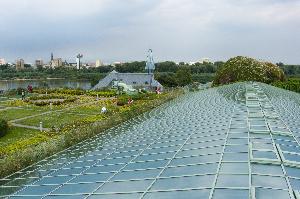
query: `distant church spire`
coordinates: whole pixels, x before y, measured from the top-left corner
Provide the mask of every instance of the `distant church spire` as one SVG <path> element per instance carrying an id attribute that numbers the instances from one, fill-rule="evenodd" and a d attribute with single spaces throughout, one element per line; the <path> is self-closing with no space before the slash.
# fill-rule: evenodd
<path id="1" fill-rule="evenodd" d="M 51 60 L 52 62 L 54 58 L 53 57 L 53 53 L 51 53 Z"/>

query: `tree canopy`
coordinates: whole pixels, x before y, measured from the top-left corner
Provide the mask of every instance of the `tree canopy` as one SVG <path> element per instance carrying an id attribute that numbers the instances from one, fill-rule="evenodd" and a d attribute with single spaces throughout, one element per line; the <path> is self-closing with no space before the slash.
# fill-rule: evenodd
<path id="1" fill-rule="evenodd" d="M 214 85 L 227 84 L 232 82 L 243 81 L 257 81 L 261 82 L 270 83 L 276 81 L 283 81 L 285 78 L 284 72 L 277 66 L 271 63 L 258 61 L 252 58 L 240 56 L 229 59 L 217 72 L 213 83 Z"/>

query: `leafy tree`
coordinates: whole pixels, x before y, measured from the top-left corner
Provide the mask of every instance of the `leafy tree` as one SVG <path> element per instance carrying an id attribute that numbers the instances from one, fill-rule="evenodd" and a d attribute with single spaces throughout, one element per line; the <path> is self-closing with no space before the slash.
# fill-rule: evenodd
<path id="1" fill-rule="evenodd" d="M 155 73 L 155 79 L 160 82 L 163 86 L 168 87 L 174 87 L 178 86 L 178 82 L 177 84 L 175 73 Z"/>
<path id="2" fill-rule="evenodd" d="M 178 70 L 178 66 L 175 62 L 169 61 L 164 61 L 166 62 L 161 62 L 157 64 L 156 65 L 156 71 L 159 72 L 176 72 Z"/>
<path id="3" fill-rule="evenodd" d="M 135 62 L 119 64 L 116 65 L 116 69 L 118 72 L 125 73 L 130 73 L 141 72 L 145 72 L 145 68 L 146 62 L 144 61 L 140 61 L 142 62 L 135 61 Z"/>
<path id="4" fill-rule="evenodd" d="M 176 77 L 177 84 L 180 86 L 184 86 L 189 84 L 192 83 L 192 77 L 190 69 L 187 67 L 181 67 L 176 73 L 175 77 Z"/>
<path id="5" fill-rule="evenodd" d="M 0 119 L 0 137 L 4 136 L 8 131 L 9 127 L 7 121 L 3 120 L 5 119 Z"/>

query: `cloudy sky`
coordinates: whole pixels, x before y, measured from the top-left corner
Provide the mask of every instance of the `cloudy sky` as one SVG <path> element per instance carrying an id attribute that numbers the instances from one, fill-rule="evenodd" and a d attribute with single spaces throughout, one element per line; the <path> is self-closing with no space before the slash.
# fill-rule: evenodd
<path id="1" fill-rule="evenodd" d="M 148 47 L 153 49 L 155 60 L 194 61 L 207 56 L 213 60 L 224 60 L 237 55 L 244 55 L 275 62 L 282 62 L 292 64 L 300 63 L 300 0 L 0 0 L 0 57 L 13 62 L 17 58 L 24 58 L 28 63 L 40 57 L 46 61 L 50 60 L 50 53 L 53 52 L 55 57 L 60 57 L 70 61 L 75 60 L 75 55 L 80 52 L 84 55 L 84 60 L 89 61 L 101 59 L 107 62 L 141 60 L 145 59 Z"/>

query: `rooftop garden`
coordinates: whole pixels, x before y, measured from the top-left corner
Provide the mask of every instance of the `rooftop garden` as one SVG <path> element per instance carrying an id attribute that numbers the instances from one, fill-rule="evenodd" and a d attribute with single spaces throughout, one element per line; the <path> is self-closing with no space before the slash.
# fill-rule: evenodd
<path id="1" fill-rule="evenodd" d="M 0 177 L 3 177 L 66 148 L 102 132 L 107 129 L 147 111 L 158 106 L 163 103 L 174 98 L 182 92 L 177 90 L 162 94 L 158 94 L 150 92 L 146 93 L 141 93 L 130 96 L 125 94 L 117 96 L 115 91 L 111 90 L 103 91 L 88 91 L 69 89 L 34 89 L 33 93 L 27 94 L 23 101 L 17 93 L 11 92 L 6 96 L 1 96 L 0 105 L 0 147 Z M 101 112 L 102 107 L 106 107 L 106 113 Z"/>

